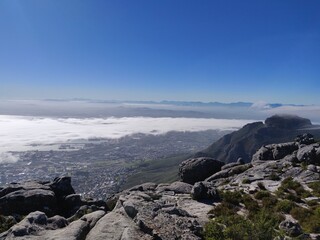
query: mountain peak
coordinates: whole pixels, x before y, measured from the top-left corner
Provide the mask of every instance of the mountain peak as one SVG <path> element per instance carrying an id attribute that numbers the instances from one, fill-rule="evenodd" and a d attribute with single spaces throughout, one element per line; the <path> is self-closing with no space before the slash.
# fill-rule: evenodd
<path id="1" fill-rule="evenodd" d="M 269 127 L 275 127 L 285 129 L 297 129 L 303 127 L 312 125 L 311 121 L 309 119 L 300 117 L 295 115 L 273 115 L 265 120 L 265 124 Z"/>

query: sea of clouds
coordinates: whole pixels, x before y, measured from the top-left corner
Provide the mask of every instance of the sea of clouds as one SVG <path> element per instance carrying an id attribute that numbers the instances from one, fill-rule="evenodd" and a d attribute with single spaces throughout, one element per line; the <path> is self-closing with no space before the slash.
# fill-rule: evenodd
<path id="1" fill-rule="evenodd" d="M 96 138 L 118 138 L 136 133 L 153 134 L 163 134 L 172 131 L 202 131 L 211 129 L 220 130 L 235 130 L 240 128 L 244 125 L 255 120 L 211 119 L 213 118 L 183 118 L 161 117 L 157 118 L 151 117 L 127 117 L 117 118 L 113 117 L 103 118 L 66 118 L 34 117 L 6 115 L 0 115 L 0 163 L 16 162 L 18 159 L 16 155 L 10 153 L 10 151 L 22 151 L 29 150 L 32 145 L 36 144 L 43 145 L 63 143 L 72 140 Z"/>

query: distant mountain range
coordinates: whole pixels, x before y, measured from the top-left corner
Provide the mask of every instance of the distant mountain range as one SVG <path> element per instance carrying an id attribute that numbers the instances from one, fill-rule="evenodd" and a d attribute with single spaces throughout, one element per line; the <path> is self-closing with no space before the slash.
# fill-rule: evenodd
<path id="1" fill-rule="evenodd" d="M 108 100 L 100 100 L 81 98 L 73 98 L 71 99 L 46 99 L 43 101 L 55 101 L 59 102 L 68 101 L 80 101 L 96 103 L 119 103 L 138 104 L 142 104 L 163 105 L 186 106 L 199 106 L 224 107 L 254 107 L 256 103 L 250 102 L 237 102 L 225 103 L 214 101 L 216 102 L 212 102 L 190 101 L 172 101 L 168 100 L 158 101 L 130 101 Z M 306 106 L 304 105 L 291 104 L 271 103 L 263 103 L 263 106 L 270 108 L 275 108 L 283 106 Z"/>

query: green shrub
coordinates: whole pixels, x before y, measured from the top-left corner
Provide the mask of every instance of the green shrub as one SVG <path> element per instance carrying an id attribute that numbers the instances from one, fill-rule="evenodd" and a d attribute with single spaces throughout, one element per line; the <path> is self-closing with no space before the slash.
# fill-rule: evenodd
<path id="1" fill-rule="evenodd" d="M 312 206 L 311 207 L 319 205 L 318 200 L 309 200 L 311 201 L 307 201 L 308 206 Z"/>
<path id="2" fill-rule="evenodd" d="M 316 182 L 309 183 L 308 186 L 314 191 L 312 192 L 315 196 L 320 197 L 320 181 L 316 181 Z"/>
<path id="3" fill-rule="evenodd" d="M 296 181 L 294 181 L 292 177 L 287 177 L 289 178 L 284 179 L 281 184 L 281 188 L 285 190 L 287 189 L 298 190 L 302 187 L 300 183 Z"/>
<path id="4" fill-rule="evenodd" d="M 278 201 L 277 198 L 272 195 L 268 196 L 270 197 L 266 197 L 262 198 L 262 206 L 267 209 L 271 209 L 274 208 Z"/>
<path id="5" fill-rule="evenodd" d="M 301 201 L 301 197 L 305 198 L 311 196 L 310 192 L 305 190 L 302 185 L 298 182 L 293 180 L 292 176 L 283 180 L 277 192 L 277 195 L 280 197 L 286 198 L 286 199 L 298 202 Z M 292 191 L 293 190 L 296 194 L 293 194 Z"/>
<path id="6" fill-rule="evenodd" d="M 279 201 L 276 206 L 275 209 L 278 212 L 289 213 L 296 205 L 293 201 L 287 200 L 282 200 L 284 201 Z"/>
<path id="7" fill-rule="evenodd" d="M 271 172 L 271 176 L 270 174 L 269 179 L 275 181 L 279 181 L 280 179 L 280 178 L 277 174 L 273 172 L 272 174 Z"/>
<path id="8" fill-rule="evenodd" d="M 302 201 L 300 197 L 295 195 L 296 194 L 291 193 L 287 193 L 283 195 L 283 199 L 284 197 L 285 199 L 299 203 L 303 202 Z"/>
<path id="9" fill-rule="evenodd" d="M 246 208 L 249 212 L 250 214 L 254 214 L 260 210 L 259 204 L 249 195 L 247 195 L 247 194 L 243 196 L 243 202 Z"/>
<path id="10" fill-rule="evenodd" d="M 223 240 L 228 239 L 237 240 L 252 239 L 253 233 L 253 226 L 251 222 L 243 217 L 239 215 L 234 215 L 230 216 L 222 216 L 218 218 L 215 220 L 211 220 L 205 227 L 205 231 L 204 238 L 210 240 Z"/>
<path id="11" fill-rule="evenodd" d="M 253 218 L 254 228 L 255 238 L 252 239 L 256 239 L 263 240 L 268 239 L 272 239 L 275 235 L 275 230 L 283 219 L 284 218 L 280 215 L 271 211 L 264 209 L 262 209 L 259 213 L 255 215 L 254 220 Z"/>
<path id="12" fill-rule="evenodd" d="M 254 197 L 259 200 L 263 199 L 264 198 L 269 197 L 272 195 L 267 191 L 257 191 L 259 192 L 255 193 Z"/>
<path id="13" fill-rule="evenodd" d="M 246 178 L 242 180 L 242 184 L 250 184 L 251 183 L 250 179 Z"/>
<path id="14" fill-rule="evenodd" d="M 250 239 L 253 235 L 254 230 L 253 225 L 250 221 L 239 215 L 232 215 L 234 216 L 224 217 L 221 221 L 227 226 L 224 230 L 225 239 L 241 240 L 244 239 Z"/>
<path id="15" fill-rule="evenodd" d="M 13 226 L 13 225 L 17 223 L 15 219 L 13 217 L 9 216 L 4 216 L 0 215 L 0 233 L 6 231 Z"/>
<path id="16" fill-rule="evenodd" d="M 221 197 L 223 202 L 231 203 L 231 204 L 235 205 L 239 205 L 239 204 L 242 200 L 242 196 L 240 192 L 234 191 L 235 192 L 229 191 L 225 191 L 220 194 Z"/>
<path id="17" fill-rule="evenodd" d="M 216 206 L 211 210 L 210 209 L 209 213 L 213 214 L 218 217 L 226 215 L 227 216 L 236 214 L 237 211 L 235 206 L 232 204 L 225 202 L 221 202 L 220 204 Z"/>
<path id="18" fill-rule="evenodd" d="M 312 210 L 300 207 L 296 206 L 298 207 L 294 207 L 290 212 L 291 215 L 296 219 L 297 219 L 300 224 L 305 232 L 314 233 L 320 233 L 320 207 L 319 207 L 312 211 Z"/>
<path id="19" fill-rule="evenodd" d="M 223 231 L 224 227 L 220 224 L 213 220 L 210 220 L 205 226 L 204 234 L 204 238 L 208 240 L 223 240 L 225 239 Z"/>
<path id="20" fill-rule="evenodd" d="M 244 217 L 236 214 L 227 216 L 221 216 L 211 221 L 205 226 L 204 239 L 217 240 L 227 239 L 232 240 L 260 240 L 273 239 L 275 236 L 275 229 L 279 224 L 282 218 L 275 214 L 266 210 L 261 210 L 254 216 L 253 220 L 247 219 Z"/>

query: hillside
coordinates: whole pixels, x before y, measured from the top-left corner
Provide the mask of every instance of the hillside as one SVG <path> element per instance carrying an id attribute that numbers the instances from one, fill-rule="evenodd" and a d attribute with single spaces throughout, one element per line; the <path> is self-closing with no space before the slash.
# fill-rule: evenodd
<path id="1" fill-rule="evenodd" d="M 224 136 L 202 151 L 195 154 L 196 157 L 211 157 L 226 163 L 235 162 L 240 157 L 246 162 L 250 162 L 252 155 L 262 146 L 268 144 L 286 142 L 307 131 L 314 135 L 316 139 L 320 139 L 320 129 L 313 125 L 312 125 L 310 120 L 296 116 L 286 115 L 275 115 L 262 122 L 249 123 L 239 130 Z"/>
<path id="2" fill-rule="evenodd" d="M 69 178 L 58 178 L 51 182 L 32 182 L 10 184 L 0 189 L 1 230 L 0 239 L 37 239 L 41 240 L 66 239 L 71 240 L 128 239 L 189 239 L 193 240 L 208 239 L 237 239 L 241 240 L 252 239 L 320 239 L 320 144 L 316 143 L 312 135 L 304 134 L 291 142 L 279 144 L 272 144 L 261 147 L 254 155 L 251 163 L 238 162 L 227 164 L 207 157 L 189 159 L 180 164 L 179 173 L 181 180 L 170 184 L 145 183 L 118 193 L 104 202 L 81 199 L 80 195 L 74 193 Z M 184 182 L 187 178 L 189 183 Z"/>

